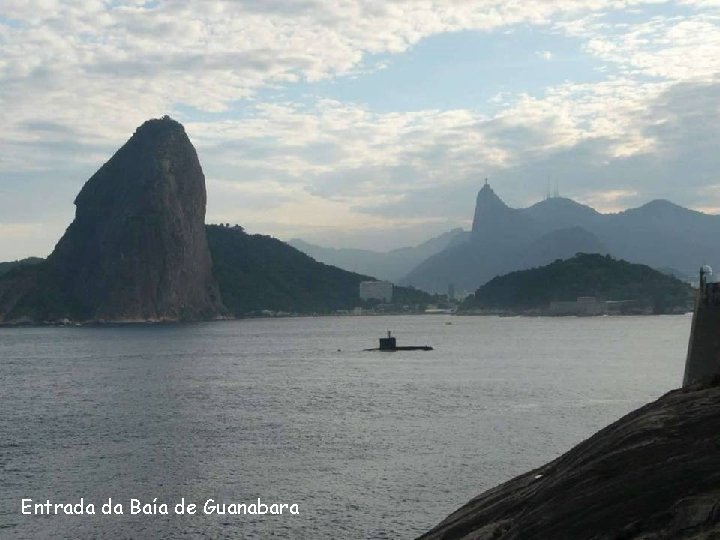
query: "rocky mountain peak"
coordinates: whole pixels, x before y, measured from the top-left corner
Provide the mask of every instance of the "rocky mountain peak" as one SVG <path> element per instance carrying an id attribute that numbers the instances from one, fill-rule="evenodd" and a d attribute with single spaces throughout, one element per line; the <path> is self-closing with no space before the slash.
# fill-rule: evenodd
<path id="1" fill-rule="evenodd" d="M 487 181 L 485 183 L 479 191 L 477 197 L 477 202 L 480 203 L 481 202 L 486 203 L 499 204 L 503 206 L 506 206 L 504 202 L 498 196 Z"/>
<path id="2" fill-rule="evenodd" d="M 479 191 L 477 196 L 472 231 L 477 233 L 484 225 L 495 222 L 504 215 L 512 211 L 500 198 L 486 181 L 486 182 Z"/>
<path id="3" fill-rule="evenodd" d="M 212 266 L 204 228 L 206 200 L 205 179 L 197 154 L 182 125 L 168 117 L 146 121 L 134 134 L 86 183 L 75 200 L 76 216 L 48 261 L 59 284 L 73 299 L 83 318 L 105 320 L 171 320 L 208 317 L 222 312 L 222 304 L 212 274 Z"/>

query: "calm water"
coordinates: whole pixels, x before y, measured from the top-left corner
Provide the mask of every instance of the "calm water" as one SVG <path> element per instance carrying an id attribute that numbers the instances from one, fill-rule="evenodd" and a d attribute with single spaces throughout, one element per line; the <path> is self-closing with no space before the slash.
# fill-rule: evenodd
<path id="1" fill-rule="evenodd" d="M 0 329 L 0 538 L 175 538 L 179 537 L 236 538 L 411 538 L 423 532 L 474 495 L 557 456 L 616 418 L 680 385 L 690 322 L 690 316 L 615 318 L 502 318 L 426 316 L 259 320 L 180 326 L 89 329 Z M 109 497 L 128 506 L 130 500 L 202 503 L 209 498 L 226 502 L 298 502 L 300 516 L 22 516 L 20 498 L 73 503 L 81 497 L 100 506 Z M 434 352 L 390 353 L 360 352 L 390 327 L 403 344 L 432 344 Z"/>

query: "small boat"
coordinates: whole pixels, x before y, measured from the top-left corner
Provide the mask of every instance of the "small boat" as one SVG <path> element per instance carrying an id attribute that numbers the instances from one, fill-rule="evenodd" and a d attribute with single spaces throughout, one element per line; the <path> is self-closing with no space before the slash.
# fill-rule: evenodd
<path id="1" fill-rule="evenodd" d="M 425 345 L 423 346 L 397 346 L 396 338 L 391 335 L 391 331 L 388 331 L 387 337 L 381 338 L 379 340 L 379 348 L 365 349 L 365 351 L 379 351 L 384 352 L 407 351 L 413 351 L 417 350 L 428 351 L 434 350 L 433 347 Z"/>

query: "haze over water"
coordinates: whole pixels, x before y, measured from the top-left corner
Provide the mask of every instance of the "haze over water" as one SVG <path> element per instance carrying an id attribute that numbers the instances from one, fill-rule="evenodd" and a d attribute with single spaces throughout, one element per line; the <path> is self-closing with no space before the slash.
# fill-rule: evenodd
<path id="1" fill-rule="evenodd" d="M 622 415 L 680 385 L 691 317 L 514 318 L 418 316 L 249 320 L 207 324 L 113 328 L 40 328 L 0 329 L 0 393 L 4 410 L 0 418 L 0 537 L 176 537 L 411 538 L 423 532 L 478 493 L 552 459 Z M 181 499 L 201 504 L 209 498 L 228 503 L 253 501 L 299 503 L 300 516 L 21 516 L 20 498 L 75 503 L 81 496 L 98 507 L 110 497 L 127 505 L 130 498 L 173 504 Z M 432 345 L 435 351 L 407 353 L 361 352 L 391 328 L 401 344 Z"/>

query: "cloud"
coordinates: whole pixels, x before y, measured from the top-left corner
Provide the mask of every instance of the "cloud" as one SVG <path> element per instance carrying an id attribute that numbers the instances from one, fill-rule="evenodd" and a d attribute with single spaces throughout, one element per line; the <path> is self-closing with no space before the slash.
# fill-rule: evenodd
<path id="1" fill-rule="evenodd" d="M 622 202 L 628 199 L 632 199 L 638 196 L 638 191 L 627 189 L 610 189 L 612 190 L 589 192 L 578 201 L 604 212 L 616 212 L 626 207 Z"/>
<path id="2" fill-rule="evenodd" d="M 38 232 L 42 230 L 42 223 L 4 223 L 0 222 L 0 238 L 10 238 L 14 239 L 21 238 L 25 238 L 35 236 Z"/>
<path id="3" fill-rule="evenodd" d="M 357 68 L 368 54 L 400 53 L 429 35 L 470 29 L 488 31 L 526 23 L 548 25 L 556 16 L 565 21 L 603 10 L 645 5 L 648 1 L 572 0 L 518 4 L 495 0 L 479 2 L 449 1 L 445 2 L 399 1 L 381 3 L 358 0 L 338 2 L 224 1 L 205 3 L 182 0 L 151 2 L 74 2 L 13 0 L 4 3 L 0 29 L 0 45 L 4 53 L 0 59 L 1 101 L 14 104 L 2 112 L 3 124 L 12 128 L 43 115 L 45 120 L 72 126 L 88 136 L 119 137 L 149 116 L 157 116 L 179 102 L 206 111 L 225 111 L 236 100 L 252 97 L 259 89 L 304 80 L 321 80 L 348 73 Z M 689 53 L 710 70 L 716 65 L 718 55 L 713 56 L 717 31 L 711 18 L 663 25 L 649 24 L 623 33 L 612 43 L 593 34 L 602 31 L 587 24 L 582 30 L 588 35 L 590 51 L 613 63 L 631 62 L 653 74 L 659 66 L 647 66 L 646 51 L 641 47 L 628 51 L 633 45 L 660 32 L 666 41 L 680 37 L 688 41 L 687 47 L 667 46 L 669 57 L 680 60 Z M 711 36 L 704 47 L 696 46 L 700 36 Z M 3 19 L 17 24 L 2 24 Z"/>
<path id="4" fill-rule="evenodd" d="M 471 209 L 474 190 L 487 175 L 511 203 L 522 204 L 542 195 L 548 178 L 559 178 L 564 193 L 591 200 L 598 193 L 628 193 L 627 197 L 606 204 L 643 202 L 643 198 L 665 195 L 685 204 L 706 207 L 720 206 L 716 193 L 701 193 L 702 186 L 717 183 L 718 162 L 711 142 L 717 139 L 720 57 L 720 4 L 712 0 L 561 0 L 545 2 L 395 0 L 381 3 L 368 0 L 316 1 L 104 1 L 6 0 L 0 9 L 0 192 L 0 212 L 14 220 L 35 193 L 53 193 L 51 202 L 32 202 L 24 211 L 49 216 L 48 223 L 72 213 L 71 200 L 82 184 L 145 119 L 170 112 L 183 119 L 208 175 L 210 219 L 268 226 L 267 232 L 279 234 L 293 230 L 335 231 L 392 229 L 401 234 L 465 223 Z M 281 90 L 303 81 L 329 81 L 389 66 L 386 56 L 399 55 L 429 36 L 472 29 L 491 39 L 494 32 L 512 32 L 526 25 L 573 37 L 603 67 L 596 80 L 580 83 L 571 80 L 537 91 L 500 91 L 490 107 L 448 107 L 398 112 L 378 112 L 358 103 L 313 98 L 268 97 L 268 89 Z M 564 56 L 554 49 L 538 51 L 537 63 L 560 63 Z M 2 242 L 19 253 L 24 247 Z"/>
<path id="5" fill-rule="evenodd" d="M 558 27 L 587 40 L 585 47 L 588 52 L 602 60 L 617 66 L 625 75 L 655 77 L 668 81 L 712 79 L 720 70 L 720 59 L 717 54 L 720 37 L 720 14 L 716 9 L 702 13 L 691 11 L 677 16 L 658 16 L 633 24 L 610 24 L 595 16 L 567 24 L 559 23 Z M 702 5 L 695 1 L 686 4 Z"/>
<path id="6" fill-rule="evenodd" d="M 263 107 L 251 121 L 227 122 L 219 135 L 212 123 L 189 124 L 188 128 L 198 141 L 201 156 L 211 155 L 214 163 L 238 189 L 238 199 L 246 180 L 269 181 L 274 179 L 312 196 L 345 206 L 347 213 L 362 213 L 366 219 L 353 221 L 354 226 L 373 228 L 389 219 L 425 219 L 429 222 L 461 224 L 471 213 L 474 193 L 486 175 L 498 186 L 498 191 L 513 204 L 526 204 L 542 197 L 548 180 L 559 181 L 563 192 L 609 211 L 657 197 L 666 197 L 691 206 L 711 196 L 697 191 L 708 182 L 716 182 L 720 164 L 712 146 L 720 134 L 718 111 L 711 112 L 720 97 L 720 83 L 683 83 L 638 94 L 629 82 L 616 81 L 606 85 L 560 88 L 543 99 L 524 97 L 492 118 L 470 110 L 378 114 L 357 106 L 324 101 L 312 107 Z M 340 229 L 347 226 L 330 212 L 325 222 Z M 241 202 L 235 219 L 241 219 L 246 209 Z M 317 225 L 323 214 L 312 213 L 313 223 Z M 250 150 L 240 152 L 230 141 Z M 307 223 L 297 214 L 297 226 Z"/>

